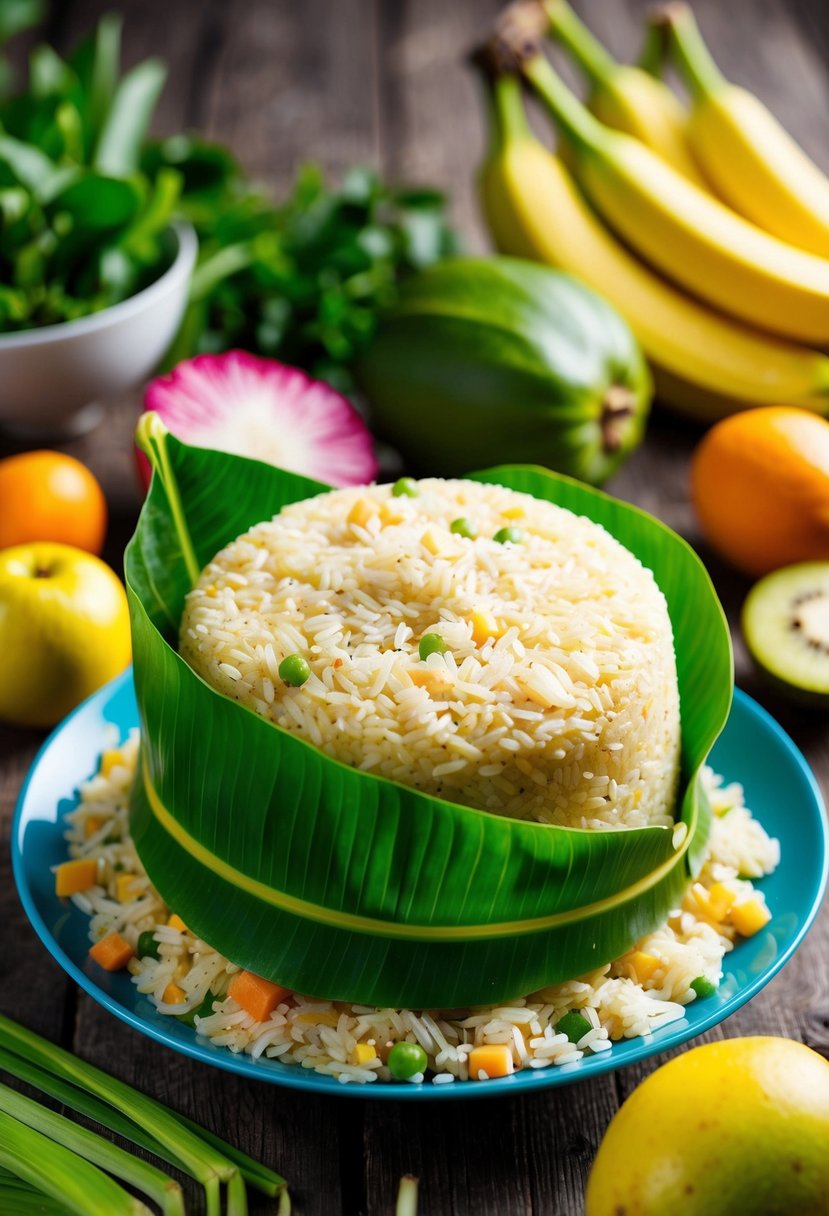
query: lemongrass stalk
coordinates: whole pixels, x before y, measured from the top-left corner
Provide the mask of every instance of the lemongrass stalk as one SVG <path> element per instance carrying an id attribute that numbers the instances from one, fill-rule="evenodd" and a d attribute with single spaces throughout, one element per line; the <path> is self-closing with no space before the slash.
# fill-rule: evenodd
<path id="1" fill-rule="evenodd" d="M 181 1188 L 177 1182 L 155 1167 L 100 1136 L 4 1085 L 0 1085 L 0 1110 L 44 1135 L 143 1193 L 160 1207 L 164 1216 L 184 1216 L 185 1210 Z M 245 1216 L 241 1208 L 238 1216 Z"/>
<path id="2" fill-rule="evenodd" d="M 226 1216 L 248 1216 L 247 1196 L 243 1179 L 238 1171 L 227 1184 L 226 1199 Z"/>
<path id="3" fill-rule="evenodd" d="M 96 1095 L 135 1121 L 153 1129 L 153 1133 L 159 1140 L 167 1141 L 182 1165 L 204 1188 L 207 1216 L 220 1216 L 220 1181 L 229 1181 L 237 1167 L 182 1125 L 173 1113 L 160 1103 L 21 1026 L 0 1014 L 0 1045 Z"/>
<path id="4" fill-rule="evenodd" d="M 82 1216 L 152 1216 L 151 1210 L 139 1200 L 131 1195 L 95 1166 L 4 1112 L 0 1110 L 0 1164 L 42 1192 L 64 1204 L 66 1211 Z"/>
<path id="5" fill-rule="evenodd" d="M 398 1193 L 395 1216 L 417 1216 L 418 1206 L 418 1179 L 410 1175 L 404 1175 L 401 1179 Z"/>
<path id="6" fill-rule="evenodd" d="M 79 1113 L 100 1124 L 177 1168 L 182 1168 L 182 1162 L 172 1149 L 130 1118 L 85 1090 L 41 1068 L 25 1058 L 16 1056 L 0 1047 L 0 1069 L 38 1089 Z M 177 1115 L 178 1121 L 237 1166 L 245 1182 L 266 1195 L 275 1197 L 286 1190 L 287 1182 L 282 1176 L 183 1115 Z"/>
<path id="7" fill-rule="evenodd" d="M 67 1216 L 68 1210 L 65 1205 L 40 1191 L 4 1167 L 0 1166 L 0 1212 L 14 1212 L 16 1216 Z"/>

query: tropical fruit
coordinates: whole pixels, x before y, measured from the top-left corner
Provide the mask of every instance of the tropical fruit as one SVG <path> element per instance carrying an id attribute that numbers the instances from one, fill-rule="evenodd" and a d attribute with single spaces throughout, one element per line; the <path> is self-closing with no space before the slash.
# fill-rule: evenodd
<path id="1" fill-rule="evenodd" d="M 748 1037 L 701 1045 L 676 1057 L 646 1078 L 614 1116 L 598 1151 L 588 1183 L 585 1216 L 664 1216 L 668 1213 L 696 1216 L 823 1216 L 829 1212 L 829 1062 L 801 1043 L 775 1037 Z"/>
<path id="2" fill-rule="evenodd" d="M 592 484 L 603 484 L 642 439 L 651 393 L 651 380 L 641 351 L 626 322 L 602 297 L 567 275 L 523 260 L 493 257 L 449 259 L 408 278 L 356 369 L 377 429 L 402 452 L 410 468 L 448 477 L 477 468 L 509 462 L 537 463 Z"/>
<path id="3" fill-rule="evenodd" d="M 829 561 L 797 564 L 769 574 L 754 586 L 743 607 L 742 627 L 747 646 L 756 664 L 778 689 L 798 701 L 819 707 L 829 706 Z"/>

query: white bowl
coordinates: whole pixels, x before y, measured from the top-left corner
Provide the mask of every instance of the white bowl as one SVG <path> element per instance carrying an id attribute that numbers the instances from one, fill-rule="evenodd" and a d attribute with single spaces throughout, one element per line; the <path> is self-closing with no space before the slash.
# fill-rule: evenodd
<path id="1" fill-rule="evenodd" d="M 0 335 L 0 427 L 29 439 L 78 434 L 96 424 L 102 413 L 101 403 L 133 388 L 154 370 L 174 337 L 185 310 L 189 283 L 199 246 L 193 228 L 186 224 L 175 224 L 170 231 L 176 242 L 176 256 L 167 270 L 147 288 L 117 304 L 86 317 L 49 326 Z"/>

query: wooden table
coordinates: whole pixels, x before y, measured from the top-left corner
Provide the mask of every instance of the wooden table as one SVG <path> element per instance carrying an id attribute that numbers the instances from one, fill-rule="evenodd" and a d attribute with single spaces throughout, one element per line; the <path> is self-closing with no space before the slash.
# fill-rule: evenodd
<path id="1" fill-rule="evenodd" d="M 410 1105 L 306 1096 L 198 1066 L 134 1033 L 77 990 L 43 949 L 24 917 L 12 883 L 7 840 L 15 798 L 42 736 L 0 727 L 0 824 L 2 828 L 0 899 L 4 946 L 0 960 L 0 1009 L 192 1116 L 276 1167 L 289 1179 L 298 1212 L 323 1216 L 392 1213 L 400 1174 L 411 1172 L 421 1178 L 421 1211 L 430 1216 L 580 1214 L 584 1184 L 597 1143 L 617 1106 L 655 1064 L 515 1100 Z M 124 10 L 127 62 L 161 53 L 173 68 L 160 108 L 159 133 L 194 127 L 231 144 L 243 163 L 281 192 L 300 162 L 314 158 L 334 177 L 354 162 L 377 164 L 387 176 L 437 184 L 453 194 L 455 218 L 472 249 L 487 247 L 475 207 L 472 175 L 484 144 L 476 84 L 460 61 L 498 6 L 491 0 L 307 0 L 176 0 L 129 0 L 55 0 L 49 36 L 59 48 L 69 48 L 111 6 Z M 761 94 L 825 169 L 829 169 L 826 129 L 829 22 L 823 0 L 737 0 L 729 6 L 698 0 L 700 22 L 725 72 Z M 747 585 L 700 546 L 687 491 L 688 458 L 699 433 L 657 411 L 646 442 L 610 488 L 651 511 L 701 548 L 732 621 L 740 685 L 770 708 L 803 749 L 825 787 L 829 774 L 829 734 L 825 717 L 798 713 L 766 694 L 749 671 L 736 620 Z M 801 1039 L 829 1055 L 829 913 L 825 911 L 796 957 L 749 1006 L 708 1037 L 774 1033 Z M 65 447 L 91 466 L 104 484 L 112 511 L 107 556 L 116 568 L 140 506 L 132 466 L 131 435 L 138 397 L 115 404 L 99 430 Z M 643 0 L 583 0 L 579 6 L 595 30 L 621 56 L 636 54 Z"/>

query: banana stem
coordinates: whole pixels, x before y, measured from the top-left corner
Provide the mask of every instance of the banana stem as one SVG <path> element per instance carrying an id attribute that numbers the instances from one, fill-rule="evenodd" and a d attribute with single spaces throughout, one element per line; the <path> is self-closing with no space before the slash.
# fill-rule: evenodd
<path id="1" fill-rule="evenodd" d="M 494 79 L 489 91 L 491 120 L 494 142 L 498 148 L 513 140 L 531 138 L 532 134 L 527 118 L 522 96 L 522 88 L 519 78 L 510 74 L 505 74 Z"/>
<path id="2" fill-rule="evenodd" d="M 646 25 L 642 46 L 637 61 L 637 66 L 650 75 L 657 79 L 662 79 L 667 51 L 666 29 L 663 21 L 650 19 Z"/>
<path id="3" fill-rule="evenodd" d="M 670 3 L 657 12 L 653 20 L 658 23 L 663 23 L 667 30 L 673 56 L 684 76 L 692 95 L 696 99 L 712 96 L 721 90 L 727 83 L 712 57 L 703 39 L 690 6 L 684 3 Z"/>
<path id="4" fill-rule="evenodd" d="M 583 23 L 566 0 L 546 0 L 543 6 L 548 18 L 552 34 L 570 53 L 584 73 L 593 87 L 604 84 L 620 66 Z"/>
<path id="5" fill-rule="evenodd" d="M 546 59 L 539 55 L 534 55 L 521 63 L 521 70 L 551 113 L 567 139 L 579 148 L 589 150 L 600 150 L 608 141 L 610 134 L 593 116 L 564 83 Z"/>

